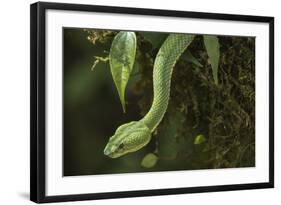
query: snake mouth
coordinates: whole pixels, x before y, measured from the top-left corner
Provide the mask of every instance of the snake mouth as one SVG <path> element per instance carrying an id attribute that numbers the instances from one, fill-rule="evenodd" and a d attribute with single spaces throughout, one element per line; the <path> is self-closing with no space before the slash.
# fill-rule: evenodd
<path id="1" fill-rule="evenodd" d="M 105 155 L 111 158 L 114 158 L 113 153 L 110 153 L 104 152 Z"/>
<path id="2" fill-rule="evenodd" d="M 119 153 L 109 148 L 108 147 L 107 145 L 104 150 L 104 155 L 108 156 L 110 158 L 117 158 L 122 156 L 126 153 Z"/>
<path id="3" fill-rule="evenodd" d="M 117 158 L 120 156 L 118 155 L 114 155 L 114 153 L 112 152 L 104 152 L 105 155 L 111 158 Z"/>
<path id="4" fill-rule="evenodd" d="M 104 155 L 108 156 L 108 157 L 112 158 L 113 152 L 111 152 L 111 151 L 108 147 L 108 146 L 107 144 L 104 150 Z"/>
<path id="5" fill-rule="evenodd" d="M 106 150 L 104 151 L 104 155 L 105 155 L 111 158 L 115 158 L 113 157 L 113 153 Z"/>
<path id="6" fill-rule="evenodd" d="M 107 144 L 104 150 L 104 155 L 105 155 L 111 158 L 117 158 L 114 153 L 114 150 L 113 152 L 111 148 L 110 150 L 110 146 L 109 148 Z"/>

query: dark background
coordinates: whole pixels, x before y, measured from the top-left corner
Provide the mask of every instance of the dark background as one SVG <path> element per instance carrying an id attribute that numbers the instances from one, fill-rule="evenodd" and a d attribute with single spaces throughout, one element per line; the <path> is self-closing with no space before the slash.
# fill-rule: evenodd
<path id="1" fill-rule="evenodd" d="M 95 55 L 107 56 L 104 50 L 108 50 L 110 43 L 92 45 L 87 39 L 87 33 L 80 29 L 65 29 L 64 32 L 64 175 L 85 175 L 96 174 L 145 171 L 145 169 L 141 167 L 140 162 L 147 151 L 145 148 L 136 153 L 116 159 L 111 159 L 103 154 L 103 150 L 110 136 L 112 136 L 119 125 L 129 121 L 141 118 L 138 107 L 136 104 L 140 96 L 130 94 L 130 84 L 134 83 L 136 77 L 131 77 L 127 90 L 127 94 L 126 98 L 129 103 L 126 114 L 123 113 L 119 98 L 115 87 L 113 81 L 108 63 L 102 63 L 98 64 L 94 71 L 91 71 L 91 67 L 95 59 Z"/>

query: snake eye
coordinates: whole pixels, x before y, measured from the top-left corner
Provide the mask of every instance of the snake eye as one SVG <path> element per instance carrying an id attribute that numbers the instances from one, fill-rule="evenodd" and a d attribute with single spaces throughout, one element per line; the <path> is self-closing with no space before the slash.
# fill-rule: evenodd
<path id="1" fill-rule="evenodd" d="M 124 143 L 121 143 L 118 148 L 121 149 L 125 148 L 124 147 Z"/>

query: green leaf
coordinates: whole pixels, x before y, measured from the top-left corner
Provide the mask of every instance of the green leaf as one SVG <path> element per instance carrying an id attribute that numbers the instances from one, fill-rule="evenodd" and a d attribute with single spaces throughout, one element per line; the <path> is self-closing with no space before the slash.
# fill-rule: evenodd
<path id="1" fill-rule="evenodd" d="M 194 140 L 194 144 L 197 145 L 202 144 L 202 143 L 206 142 L 206 138 L 202 135 L 197 135 Z"/>
<path id="2" fill-rule="evenodd" d="M 125 92 L 126 88 L 131 72 L 132 72 L 135 59 L 136 51 L 136 36 L 134 32 L 126 32 L 120 31 L 115 37 L 112 43 L 109 56 L 109 60 L 110 64 L 111 72 L 115 85 L 117 89 L 124 113 L 126 111 L 125 104 Z"/>
<path id="3" fill-rule="evenodd" d="M 204 35 L 204 42 L 207 52 L 212 69 L 213 77 L 216 84 L 218 84 L 218 67 L 220 55 L 220 52 L 219 47 L 220 47 L 218 39 L 216 36 Z"/>
<path id="4" fill-rule="evenodd" d="M 195 65 L 199 67 L 203 67 L 203 66 L 192 54 L 189 50 L 186 50 L 181 57 L 182 59 Z"/>
<path id="5" fill-rule="evenodd" d="M 166 38 L 167 38 L 168 34 L 164 33 L 160 33 L 144 32 L 139 32 L 144 38 L 152 44 L 153 48 L 153 49 L 158 48 L 162 45 Z"/>
<path id="6" fill-rule="evenodd" d="M 158 158 L 155 154 L 151 153 L 147 154 L 142 160 L 141 165 L 142 166 L 146 168 L 151 168 L 155 166 L 158 160 Z"/>

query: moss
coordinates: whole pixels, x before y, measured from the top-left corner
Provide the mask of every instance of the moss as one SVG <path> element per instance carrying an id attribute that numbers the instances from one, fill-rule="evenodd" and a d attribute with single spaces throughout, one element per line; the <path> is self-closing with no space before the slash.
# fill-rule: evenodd
<path id="1" fill-rule="evenodd" d="M 96 42 L 104 43 L 113 37 L 116 32 L 107 30 L 103 30 L 89 29 L 84 29 L 84 30 L 87 34 L 87 38 L 92 44 L 96 44 Z"/>
<path id="2" fill-rule="evenodd" d="M 196 66 L 183 60 L 179 60 L 174 69 L 171 88 L 171 96 L 168 109 L 162 122 L 157 129 L 158 133 L 169 132 L 172 138 L 175 134 L 178 138 L 183 138 L 178 142 L 186 141 L 190 144 L 185 148 L 191 149 L 184 153 L 176 146 L 173 147 L 178 150 L 178 158 L 185 156 L 187 162 L 193 162 L 192 169 L 209 168 L 216 168 L 254 166 L 255 162 L 254 150 L 255 144 L 255 51 L 255 39 L 242 37 L 219 37 L 221 55 L 219 69 L 219 84 L 217 87 L 212 78 L 212 73 L 206 52 L 202 43 L 202 36 L 197 36 L 189 49 L 203 66 L 202 69 Z M 135 87 L 138 90 L 143 90 L 143 96 L 139 103 L 143 116 L 147 111 L 151 105 L 152 97 L 152 78 L 153 60 L 158 50 L 154 49 L 147 50 L 147 43 L 143 38 L 139 44 L 140 54 L 141 52 L 140 61 L 143 62 L 142 77 Z M 206 136 L 208 141 L 198 151 L 198 146 L 191 144 L 193 138 L 200 134 Z M 172 125 L 178 123 L 175 116 L 176 112 L 180 112 L 182 116 L 181 126 L 174 130 L 175 133 L 171 133 Z M 163 137 L 159 136 L 158 140 Z M 149 88 L 150 92 L 146 92 Z"/>

